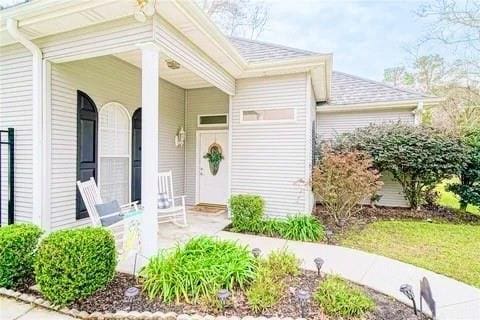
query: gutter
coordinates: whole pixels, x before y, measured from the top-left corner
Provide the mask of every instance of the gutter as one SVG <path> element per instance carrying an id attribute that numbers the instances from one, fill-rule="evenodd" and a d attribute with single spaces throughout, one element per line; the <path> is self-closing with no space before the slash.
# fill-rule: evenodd
<path id="1" fill-rule="evenodd" d="M 43 108 L 42 104 L 43 62 L 43 54 L 39 47 L 37 46 L 24 35 L 20 31 L 18 27 L 18 21 L 10 17 L 6 22 L 6 26 L 9 33 L 12 37 L 26 48 L 32 53 L 32 222 L 40 227 L 44 225 L 43 217 L 45 216 L 43 204 L 43 164 L 44 160 L 43 156 Z"/>
<path id="2" fill-rule="evenodd" d="M 419 107 L 420 100 L 405 100 L 401 101 L 389 101 L 370 103 L 364 103 L 344 105 L 332 105 L 328 104 L 317 106 L 316 111 L 319 113 L 336 113 L 356 111 L 367 111 L 384 110 L 407 109 L 414 110 Z M 429 106 L 434 106 L 445 100 L 442 98 L 427 98 L 422 100 L 421 99 L 422 108 Z"/>

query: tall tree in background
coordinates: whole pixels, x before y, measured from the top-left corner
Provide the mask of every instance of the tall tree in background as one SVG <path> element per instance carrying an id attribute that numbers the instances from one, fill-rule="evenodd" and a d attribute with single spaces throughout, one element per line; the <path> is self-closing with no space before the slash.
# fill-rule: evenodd
<path id="1" fill-rule="evenodd" d="M 264 30 L 268 22 L 269 14 L 268 16 L 269 10 L 268 6 L 264 1 L 246 0 L 200 0 L 199 3 L 202 8 L 206 13 L 220 28 L 227 36 L 237 36 L 252 39 L 256 39 Z"/>
<path id="2" fill-rule="evenodd" d="M 417 51 L 427 44 L 439 45 L 444 49 L 450 49 L 455 57 L 453 61 L 447 61 L 438 54 L 422 55 L 413 54 L 415 60 L 408 69 L 402 66 L 385 69 L 384 81 L 398 87 L 409 88 L 438 96 L 445 97 L 445 101 L 435 110 L 425 118 L 433 125 L 442 129 L 459 133 L 467 132 L 472 128 L 480 128 L 480 1 L 472 1 L 436 0 L 420 7 L 417 13 L 419 17 L 426 19 L 431 22 L 427 30 L 419 40 Z"/>

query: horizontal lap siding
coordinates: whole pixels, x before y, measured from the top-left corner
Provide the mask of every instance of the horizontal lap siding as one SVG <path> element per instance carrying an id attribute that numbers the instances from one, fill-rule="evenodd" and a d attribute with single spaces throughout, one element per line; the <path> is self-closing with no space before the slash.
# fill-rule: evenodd
<path id="1" fill-rule="evenodd" d="M 220 129 L 224 129 L 228 126 L 217 128 L 197 128 L 197 123 L 198 115 L 213 114 L 219 114 L 228 113 L 228 106 L 229 100 L 228 96 L 217 88 L 211 87 L 213 88 L 207 88 L 187 90 L 187 99 L 186 130 L 186 188 L 187 202 L 190 206 L 195 204 L 196 181 L 196 130 Z"/>
<path id="2" fill-rule="evenodd" d="M 130 50 L 134 49 L 137 43 L 153 41 L 153 27 L 151 22 L 147 23 L 139 23 L 132 17 L 128 17 L 94 26 L 63 33 L 56 35 L 43 38 L 37 41 L 43 52 L 46 59 L 67 59 L 72 56 L 81 55 L 85 57 L 93 57 L 100 51 L 107 53 L 113 53 L 112 51 Z"/>
<path id="3" fill-rule="evenodd" d="M 0 48 L 0 129 L 5 130 L 10 127 L 15 128 L 15 162 L 14 166 L 15 172 L 15 222 L 31 222 L 32 218 L 32 86 L 32 54 L 19 44 Z M 7 222 L 7 195 L 8 190 L 7 177 L 7 146 L 3 145 L 1 149 L 1 198 L 2 224 Z M 2 141 L 7 141 L 7 134 L 2 134 Z"/>
<path id="4" fill-rule="evenodd" d="M 51 132 L 52 147 L 51 154 L 52 161 L 51 178 L 51 225 L 52 229 L 78 226 L 90 223 L 88 219 L 75 220 L 76 168 L 76 118 L 77 90 L 83 91 L 91 97 L 99 110 L 105 103 L 115 101 L 126 107 L 130 115 L 141 105 L 141 73 L 139 69 L 114 57 L 106 56 L 97 58 L 68 63 L 52 65 L 51 97 L 52 117 Z M 175 191 L 183 192 L 184 168 L 184 154 L 182 148 L 175 148 L 173 139 L 178 128 L 183 124 L 184 90 L 162 80 L 160 84 L 160 95 L 159 152 L 160 156 L 159 170 L 172 170 L 174 174 Z"/>
<path id="5" fill-rule="evenodd" d="M 237 93 L 232 99 L 232 127 L 229 132 L 232 136 L 231 175 L 231 182 L 232 194 L 240 194 L 247 193 L 261 195 L 266 201 L 266 213 L 270 216 L 283 217 L 305 211 L 306 195 L 305 182 L 306 166 L 305 158 L 307 151 L 306 137 L 307 105 L 306 97 L 307 81 L 306 73 L 294 75 L 237 80 Z M 296 121 L 292 123 L 266 123 L 248 124 L 240 123 L 240 113 L 242 109 L 286 108 L 296 108 Z"/>
<path id="6" fill-rule="evenodd" d="M 354 130 L 356 128 L 364 127 L 374 123 L 384 123 L 401 122 L 414 124 L 414 116 L 411 110 L 403 110 L 401 111 L 377 111 L 342 113 L 317 113 L 317 135 L 319 140 L 326 140 L 334 138 L 336 135 Z M 401 186 L 388 174 L 384 174 L 382 178 L 384 185 L 379 193 L 382 197 L 378 204 L 383 206 L 408 207 L 408 203 L 405 199 Z"/>

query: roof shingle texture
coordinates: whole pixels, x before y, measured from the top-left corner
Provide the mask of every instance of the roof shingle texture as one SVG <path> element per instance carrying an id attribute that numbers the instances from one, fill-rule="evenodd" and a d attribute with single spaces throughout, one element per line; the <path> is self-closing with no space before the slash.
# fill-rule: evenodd
<path id="1" fill-rule="evenodd" d="M 427 97 L 423 94 L 403 89 L 390 86 L 389 85 L 337 71 L 333 71 L 332 75 L 331 94 L 328 103 L 331 105 L 343 105 L 384 102 L 400 101 L 421 99 Z M 248 62 L 258 62 L 272 60 L 284 59 L 308 56 L 319 55 L 319 53 L 273 44 L 253 40 L 231 37 L 229 38 L 233 45 Z"/>

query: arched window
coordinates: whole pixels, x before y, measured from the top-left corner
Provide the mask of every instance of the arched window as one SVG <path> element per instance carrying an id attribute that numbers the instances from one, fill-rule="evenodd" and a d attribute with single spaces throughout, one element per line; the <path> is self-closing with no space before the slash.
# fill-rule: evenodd
<path id="1" fill-rule="evenodd" d="M 103 201 L 117 200 L 120 205 L 130 202 L 130 140 L 130 118 L 128 112 L 124 106 L 116 102 L 109 102 L 100 108 L 99 119 L 99 138 L 100 142 L 99 153 L 99 177 L 98 184 Z"/>
<path id="2" fill-rule="evenodd" d="M 90 179 L 90 177 L 97 179 L 97 129 L 98 115 L 96 106 L 93 100 L 85 93 L 81 91 L 77 91 L 77 180 L 86 181 Z M 80 194 L 77 189 L 76 202 L 76 218 L 81 219 L 89 216 Z"/>

